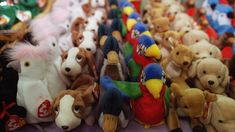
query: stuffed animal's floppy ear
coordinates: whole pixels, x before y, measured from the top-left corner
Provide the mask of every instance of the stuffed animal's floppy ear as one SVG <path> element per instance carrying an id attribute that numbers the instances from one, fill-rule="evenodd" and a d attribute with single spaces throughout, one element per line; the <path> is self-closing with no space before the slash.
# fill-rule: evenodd
<path id="1" fill-rule="evenodd" d="M 79 76 L 73 83 L 70 89 L 74 90 L 79 88 L 80 86 L 85 85 L 93 85 L 94 83 L 94 78 L 93 78 L 89 75 L 83 74 Z"/>
<path id="2" fill-rule="evenodd" d="M 180 98 L 184 95 L 184 91 L 182 90 L 181 90 L 180 86 L 176 83 L 172 83 L 171 86 L 171 88 L 176 98 Z"/>
<path id="3" fill-rule="evenodd" d="M 208 102 L 213 102 L 217 100 L 217 98 L 216 94 L 208 92 L 209 91 L 204 91 L 203 93 L 205 97 L 205 100 Z"/>
<path id="4" fill-rule="evenodd" d="M 228 69 L 226 65 L 223 65 L 224 73 L 224 77 L 222 83 L 221 81 L 221 85 L 224 89 L 227 85 L 228 87 L 229 81 L 229 73 Z"/>
<path id="5" fill-rule="evenodd" d="M 85 25 L 85 20 L 83 18 L 79 17 L 75 19 L 72 24 L 71 28 L 71 32 L 76 31 L 77 32 L 81 32 L 81 29 L 82 31 L 85 27 L 84 23 Z"/>
<path id="6" fill-rule="evenodd" d="M 215 57 L 215 58 L 221 60 L 222 56 L 221 50 L 217 47 L 215 45 L 214 47 L 215 52 L 216 50 L 215 54 L 216 52 Z"/>
<path id="7" fill-rule="evenodd" d="M 90 71 L 91 75 L 92 73 L 96 81 L 98 78 L 98 77 L 96 69 L 95 60 L 92 53 L 93 52 L 87 51 L 86 50 L 85 55 L 88 63 L 89 69 L 89 73 Z"/>
<path id="8" fill-rule="evenodd" d="M 200 60 L 198 60 L 193 62 L 192 61 L 192 65 L 189 67 L 188 76 L 191 77 L 195 77 L 197 74 L 197 67 L 200 62 Z"/>
<path id="9" fill-rule="evenodd" d="M 93 92 L 93 88 L 96 87 L 94 85 L 90 85 L 87 89 L 82 95 L 83 100 L 85 103 L 86 104 L 91 104 L 95 102 L 95 99 L 92 93 Z"/>

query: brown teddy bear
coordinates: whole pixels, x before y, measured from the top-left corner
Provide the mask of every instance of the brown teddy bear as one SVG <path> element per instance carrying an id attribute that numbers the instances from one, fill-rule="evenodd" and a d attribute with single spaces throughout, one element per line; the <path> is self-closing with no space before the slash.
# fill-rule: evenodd
<path id="1" fill-rule="evenodd" d="M 173 48 L 178 44 L 179 44 L 180 36 L 180 34 L 178 32 L 169 30 L 170 31 L 167 31 L 163 34 L 162 43 L 160 43 L 161 45 L 161 51 L 162 57 L 163 59 L 167 57 L 167 55 L 168 57 L 170 53 Z"/>
<path id="2" fill-rule="evenodd" d="M 151 30 L 150 31 L 153 36 L 154 40 L 158 42 L 160 44 L 162 42 L 163 34 L 167 31 L 169 30 L 170 23 L 168 18 L 166 17 L 159 17 L 161 18 L 157 18 L 152 21 L 152 24 L 154 28 Z"/>
<path id="3" fill-rule="evenodd" d="M 199 41 L 204 39 L 205 40 L 209 41 L 209 37 L 208 36 L 204 31 L 196 29 L 192 29 L 194 30 L 190 30 L 188 33 L 184 34 L 183 38 L 181 39 L 183 39 L 183 43 L 186 45 L 193 45 L 195 43 L 199 42 Z"/>
<path id="4" fill-rule="evenodd" d="M 186 74 L 191 64 L 195 57 L 194 56 L 193 52 L 186 46 L 182 44 L 179 44 L 171 51 L 169 56 L 162 61 L 161 64 L 163 68 L 166 73 L 166 76 L 171 79 L 179 77 L 181 77 L 185 79 L 187 78 L 187 76 Z"/>
<path id="5" fill-rule="evenodd" d="M 194 54 L 197 60 L 198 59 L 210 58 L 213 57 L 211 58 L 221 59 L 222 57 L 222 55 L 220 49 L 207 41 L 208 40 L 202 40 L 194 44 L 189 46 L 189 47 L 192 51 Z"/>
<path id="6" fill-rule="evenodd" d="M 196 87 L 197 87 L 203 90 L 208 90 L 213 93 L 220 94 L 224 94 L 225 96 L 225 91 L 229 83 L 229 75 L 227 66 L 223 64 L 220 60 L 213 58 L 204 58 L 206 59 L 201 59 L 194 62 L 192 64 L 188 73 L 188 74 L 190 77 L 194 77 L 194 79 Z"/>
<path id="7" fill-rule="evenodd" d="M 212 102 L 216 100 L 216 95 L 208 92 L 207 91 L 203 92 L 202 90 L 195 88 L 191 88 L 187 85 L 185 81 L 180 79 L 175 79 L 171 85 L 170 107 L 169 114 L 167 118 L 168 126 L 171 132 L 172 131 L 178 131 L 182 128 L 180 128 L 180 123 L 178 118 L 178 114 L 181 117 L 190 117 L 191 122 L 191 126 L 193 130 L 193 132 L 201 132 L 205 131 L 203 127 L 200 123 L 199 118 L 203 116 L 205 108 L 205 104 Z"/>

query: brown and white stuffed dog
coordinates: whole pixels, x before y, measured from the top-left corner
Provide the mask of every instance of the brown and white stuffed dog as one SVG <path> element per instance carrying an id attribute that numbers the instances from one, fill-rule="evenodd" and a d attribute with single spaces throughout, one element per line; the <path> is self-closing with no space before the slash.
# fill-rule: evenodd
<path id="1" fill-rule="evenodd" d="M 96 87 L 96 82 L 95 85 L 87 86 L 85 87 L 81 87 L 76 90 L 65 90 L 60 93 L 54 100 L 52 106 L 52 110 L 55 116 L 55 122 L 57 126 L 65 131 L 69 131 L 75 128 L 80 125 L 82 120 L 84 119 L 87 125 L 93 125 L 95 118 L 91 113 L 93 109 L 94 106 L 93 106 L 96 101 L 92 91 L 94 90 L 94 87 Z"/>
<path id="2" fill-rule="evenodd" d="M 68 77 L 69 77 L 71 81 L 73 81 L 82 73 L 87 73 L 94 77 L 95 79 L 99 79 L 98 78 L 96 71 L 95 64 L 95 60 L 92 53 L 82 48 L 74 47 L 69 50 L 69 51 L 62 55 L 62 57 L 63 61 L 61 65 L 62 73 Z"/>

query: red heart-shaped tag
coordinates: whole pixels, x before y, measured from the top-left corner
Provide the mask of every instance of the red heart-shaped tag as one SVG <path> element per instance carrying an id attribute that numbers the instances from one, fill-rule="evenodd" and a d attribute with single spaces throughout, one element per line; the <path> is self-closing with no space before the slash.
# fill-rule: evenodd
<path id="1" fill-rule="evenodd" d="M 13 131 L 25 125 L 26 124 L 25 119 L 20 117 L 16 115 L 10 115 L 9 119 L 7 121 L 5 127 L 6 125 L 6 131 Z"/>
<path id="2" fill-rule="evenodd" d="M 51 114 L 50 109 L 51 105 L 49 100 L 46 100 L 43 102 L 42 103 L 38 108 L 38 117 L 41 118 L 46 118 L 52 115 L 52 112 Z"/>

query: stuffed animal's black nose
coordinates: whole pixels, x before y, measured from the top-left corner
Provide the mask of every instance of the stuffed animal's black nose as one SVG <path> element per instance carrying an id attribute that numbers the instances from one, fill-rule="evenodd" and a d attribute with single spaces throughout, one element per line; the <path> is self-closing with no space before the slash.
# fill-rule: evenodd
<path id="1" fill-rule="evenodd" d="M 66 130 L 70 127 L 67 126 L 62 126 L 62 129 Z"/>
<path id="2" fill-rule="evenodd" d="M 188 65 L 190 63 L 186 61 L 182 63 L 184 64 L 182 65 Z"/>
<path id="3" fill-rule="evenodd" d="M 67 67 L 65 69 L 66 72 L 70 72 L 71 69 Z"/>
<path id="4" fill-rule="evenodd" d="M 208 83 L 209 85 L 213 85 L 214 83 L 214 81 L 209 80 Z"/>

